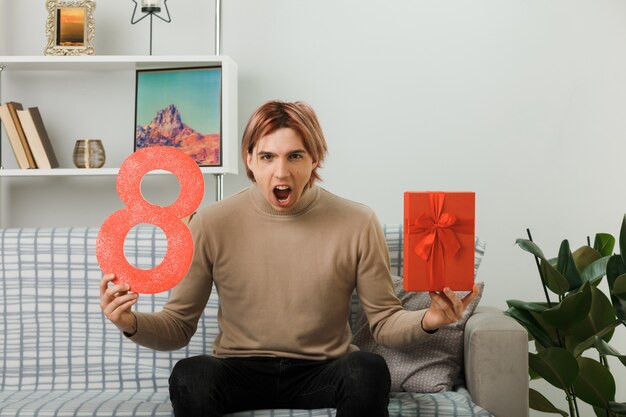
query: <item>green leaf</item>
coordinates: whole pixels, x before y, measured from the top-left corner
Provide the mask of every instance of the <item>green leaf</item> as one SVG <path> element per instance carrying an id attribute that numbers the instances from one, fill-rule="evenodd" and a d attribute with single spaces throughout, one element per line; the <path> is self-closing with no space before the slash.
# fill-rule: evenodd
<path id="1" fill-rule="evenodd" d="M 580 277 L 580 273 L 577 268 L 572 254 L 568 240 L 567 239 L 562 241 L 559 252 L 557 264 L 557 269 L 560 274 L 566 278 L 569 284 L 569 290 L 577 290 L 583 283 Z"/>
<path id="2" fill-rule="evenodd" d="M 506 300 L 508 307 L 515 307 L 521 310 L 530 311 L 540 312 L 544 312 L 548 307 L 544 304 L 540 303 L 528 302 L 517 300 Z"/>
<path id="3" fill-rule="evenodd" d="M 614 255 L 609 260 L 607 267 L 607 279 L 615 314 L 622 321 L 626 320 L 626 300 L 614 294 L 614 290 L 613 289 L 620 276 L 626 273 L 626 266 L 619 255 Z M 622 284 L 618 283 L 618 290 L 620 290 Z"/>
<path id="4" fill-rule="evenodd" d="M 620 231 L 619 242 L 620 250 L 623 264 L 626 264 L 626 213 L 623 218 L 623 219 Z"/>
<path id="5" fill-rule="evenodd" d="M 504 313 L 513 318 L 526 328 L 529 334 L 544 346 L 548 347 L 555 346 L 555 343 L 543 327 L 533 316 L 530 312 L 513 307 L 511 307 Z"/>
<path id="6" fill-rule="evenodd" d="M 561 346 L 562 342 L 559 340 L 562 339 L 558 333 L 558 330 L 552 325 L 546 321 L 540 313 L 532 312 L 528 312 L 533 316 L 537 322 L 554 343 L 553 347 L 554 346 Z M 549 345 L 544 347 L 550 347 Z"/>
<path id="7" fill-rule="evenodd" d="M 528 369 L 530 380 L 536 380 L 541 378 L 541 376 L 534 371 L 529 367 Z"/>
<path id="8" fill-rule="evenodd" d="M 557 305 L 542 312 L 542 316 L 548 323 L 560 329 L 566 329 L 574 324 L 579 322 L 586 318 L 590 310 L 592 302 L 591 283 L 585 283 L 581 290 L 576 292 L 570 293 Z"/>
<path id="9" fill-rule="evenodd" d="M 529 240 L 525 239 L 517 239 L 516 242 L 520 247 L 522 249 L 540 258 L 545 260 L 545 257 L 543 253 L 539 247 L 533 242 Z"/>
<path id="10" fill-rule="evenodd" d="M 535 352 L 538 353 L 546 349 L 546 347 L 545 347 L 539 343 L 535 340 L 534 341 Z"/>
<path id="11" fill-rule="evenodd" d="M 617 297 L 621 299 L 626 300 L 626 274 L 622 274 L 616 278 L 611 289 L 611 293 Z"/>
<path id="12" fill-rule="evenodd" d="M 573 258 L 576 266 L 579 271 L 582 271 L 586 268 L 593 262 L 603 257 L 596 250 L 588 246 L 582 246 L 572 253 Z"/>
<path id="13" fill-rule="evenodd" d="M 597 337 L 596 336 L 594 343 L 596 348 L 600 354 L 605 355 L 616 356 L 626 367 L 626 355 L 622 355 L 616 350 L 603 340 Z"/>
<path id="14" fill-rule="evenodd" d="M 600 407 L 592 406 L 593 410 L 596 416 L 597 417 L 609 417 L 610 415 L 607 410 L 608 409 Z"/>
<path id="15" fill-rule="evenodd" d="M 541 273 L 545 280 L 545 285 L 553 292 L 557 294 L 562 295 L 566 293 L 570 288 L 570 284 L 567 280 L 562 274 L 558 272 L 556 268 L 547 261 L 542 259 L 540 263 L 540 267 Z"/>
<path id="16" fill-rule="evenodd" d="M 603 329 L 598 332 L 594 335 L 579 343 L 578 343 L 573 350 L 574 357 L 579 357 L 584 351 L 594 346 L 596 338 L 601 338 L 605 336 L 610 333 L 612 334 L 613 330 L 621 323 L 619 320 L 615 320 L 610 324 Z"/>
<path id="17" fill-rule="evenodd" d="M 618 416 L 626 416 L 626 403 L 622 403 L 614 402 L 610 401 L 612 402 L 609 402 L 609 408 L 612 412 Z"/>
<path id="18" fill-rule="evenodd" d="M 549 400 L 536 390 L 529 388 L 529 407 L 538 411 L 549 413 L 560 414 L 564 417 L 568 417 L 568 413 L 555 407 Z"/>
<path id="19" fill-rule="evenodd" d="M 564 349 L 559 347 L 550 347 L 537 354 L 529 353 L 529 365 L 534 371 L 551 384 L 562 389 L 568 389 L 577 378 L 579 365 L 577 361 L 571 353 Z"/>
<path id="20" fill-rule="evenodd" d="M 591 308 L 588 315 L 581 321 L 564 330 L 562 334 L 565 338 L 565 344 L 571 352 L 575 351 L 580 343 L 585 341 L 602 331 L 607 327 L 613 325 L 615 321 L 615 313 L 611 304 L 608 298 L 602 291 L 595 287 L 591 287 L 592 299 Z M 613 328 L 601 337 L 606 341 L 609 341 L 613 333 Z M 589 347 L 594 343 L 592 341 Z"/>
<path id="21" fill-rule="evenodd" d="M 614 400 L 615 392 L 616 388 L 614 379 L 609 370 L 597 361 L 584 357 L 577 358 L 579 369 L 578 376 L 573 383 L 574 388 L 577 396 L 584 401 L 594 406 L 607 408 L 609 401 Z"/>
<path id="22" fill-rule="evenodd" d="M 626 273 L 626 266 L 622 260 L 621 255 L 614 255 L 609 258 L 607 265 L 607 278 L 609 278 L 609 288 L 612 288 L 614 282 L 617 277 L 625 273 Z"/>
<path id="23" fill-rule="evenodd" d="M 561 274 L 565 276 L 566 274 L 568 263 L 568 258 L 571 253 L 569 243 L 567 239 L 566 239 L 561 242 L 557 259 L 557 264 L 556 268 Z"/>
<path id="24" fill-rule="evenodd" d="M 545 256 L 539 247 L 532 241 L 525 239 L 517 239 L 516 242 L 520 247 L 522 249 L 541 259 L 540 267 L 542 278 L 542 283 L 546 286 L 553 292 L 560 295 L 565 294 L 569 289 L 570 285 L 566 278 L 561 275 Z"/>
<path id="25" fill-rule="evenodd" d="M 615 243 L 615 239 L 612 235 L 605 233 L 597 233 L 595 237 L 594 244 L 593 248 L 603 256 L 612 256 Z"/>
<path id="26" fill-rule="evenodd" d="M 592 286 L 596 280 L 601 278 L 606 274 L 606 270 L 607 266 L 610 256 L 605 256 L 594 261 L 590 263 L 587 267 L 582 270 L 581 274 L 581 278 L 583 282 L 591 282 Z"/>

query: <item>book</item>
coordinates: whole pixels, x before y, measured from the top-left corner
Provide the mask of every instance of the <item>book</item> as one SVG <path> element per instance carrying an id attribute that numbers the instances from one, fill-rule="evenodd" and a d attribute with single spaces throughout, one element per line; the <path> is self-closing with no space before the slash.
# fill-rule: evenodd
<path id="1" fill-rule="evenodd" d="M 20 142 L 25 153 L 28 161 L 28 168 L 37 168 L 37 166 L 29 146 L 27 140 L 17 113 L 18 110 L 22 110 L 23 108 L 21 104 L 16 102 L 8 102 L 4 104 L 6 104 L 8 109 L 10 113 L 15 126 Z"/>
<path id="2" fill-rule="evenodd" d="M 30 168 L 26 154 L 23 148 L 13 120 L 6 104 L 2 104 L 0 107 L 0 119 L 5 128 L 5 131 L 19 167 L 23 169 Z"/>
<path id="3" fill-rule="evenodd" d="M 35 161 L 38 168 L 46 169 L 57 168 L 59 165 L 52 146 L 46 131 L 41 115 L 37 107 L 31 107 L 25 110 L 18 110 L 17 114 L 23 129 L 26 135 L 27 140 Z"/>

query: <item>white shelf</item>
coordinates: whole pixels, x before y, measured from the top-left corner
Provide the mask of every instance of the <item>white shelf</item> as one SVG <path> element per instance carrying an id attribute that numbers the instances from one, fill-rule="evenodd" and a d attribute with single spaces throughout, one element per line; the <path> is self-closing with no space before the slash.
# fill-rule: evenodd
<path id="1" fill-rule="evenodd" d="M 74 168 L 58 168 L 56 169 L 4 169 L 0 170 L 0 177 L 29 177 L 52 176 L 98 176 L 117 175 L 119 168 L 82 169 Z"/>
<path id="2" fill-rule="evenodd" d="M 233 61 L 227 56 L 204 55 L 198 56 L 148 56 L 96 55 L 94 56 L 0 56 L 0 65 L 7 71 L 54 71 L 58 70 L 73 71 L 127 71 L 139 69 L 178 67 L 186 67 L 220 65 L 224 63 L 234 65 Z"/>
<path id="3" fill-rule="evenodd" d="M 56 168 L 54 169 L 0 169 L 0 177 L 31 177 L 54 176 L 114 176 L 118 174 L 119 168 L 94 168 L 90 169 L 68 168 Z M 203 174 L 214 174 L 223 173 L 222 167 L 201 167 L 200 169 Z M 148 172 L 148 175 L 153 175 L 171 174 L 169 171 L 163 170 L 155 170 Z"/>

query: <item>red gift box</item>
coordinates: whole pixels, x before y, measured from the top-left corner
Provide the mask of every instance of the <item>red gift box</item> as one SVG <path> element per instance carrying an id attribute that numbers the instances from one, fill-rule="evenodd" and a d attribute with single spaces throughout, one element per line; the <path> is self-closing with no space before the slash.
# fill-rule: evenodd
<path id="1" fill-rule="evenodd" d="M 404 289 L 408 291 L 441 291 L 445 286 L 457 291 L 472 290 L 474 281 L 474 246 L 475 224 L 475 192 L 404 192 L 404 262 L 403 277 Z"/>

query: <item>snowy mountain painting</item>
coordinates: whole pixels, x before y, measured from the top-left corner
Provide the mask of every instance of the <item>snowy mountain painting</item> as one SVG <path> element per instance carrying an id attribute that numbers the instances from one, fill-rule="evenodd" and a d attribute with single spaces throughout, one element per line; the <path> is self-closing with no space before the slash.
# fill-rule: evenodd
<path id="1" fill-rule="evenodd" d="M 178 147 L 193 158 L 201 166 L 221 166 L 221 137 L 220 133 L 221 109 L 221 68 L 193 68 L 189 69 L 153 70 L 137 70 L 137 91 L 136 112 L 135 149 L 153 146 L 167 146 Z"/>

